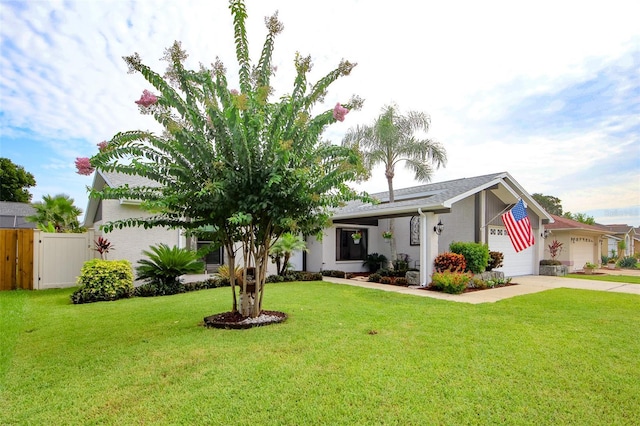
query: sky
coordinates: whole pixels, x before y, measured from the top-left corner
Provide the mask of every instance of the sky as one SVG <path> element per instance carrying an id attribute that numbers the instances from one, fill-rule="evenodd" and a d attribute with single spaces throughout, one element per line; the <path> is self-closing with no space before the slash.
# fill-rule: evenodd
<path id="1" fill-rule="evenodd" d="M 560 198 L 564 212 L 585 213 L 601 224 L 640 224 L 640 1 L 615 1 L 419 1 L 325 0 L 316 2 L 293 0 L 247 0 L 247 28 L 252 60 L 257 61 L 266 33 L 263 19 L 277 11 L 285 30 L 277 37 L 273 59 L 279 71 L 272 82 L 277 96 L 290 92 L 294 76 L 293 60 L 296 52 L 313 57 L 312 83 L 334 69 L 343 58 L 358 64 L 350 75 L 334 82 L 318 110 L 332 109 L 336 102 L 346 103 L 354 93 L 365 100 L 362 110 L 349 112 L 344 122 L 330 126 L 323 137 L 338 145 L 349 128 L 372 123 L 385 105 L 396 104 L 401 112 L 422 111 L 432 118 L 428 137 L 441 143 L 447 151 L 447 165 L 433 173 L 432 182 L 508 171 L 529 194 L 540 193 Z M 152 117 L 141 115 L 135 102 L 144 90 L 154 89 L 138 74 L 129 74 L 122 58 L 138 51 L 144 62 L 162 74 L 164 49 L 178 39 L 189 55 L 187 67 L 212 64 L 218 56 L 228 69 L 230 82 L 236 68 L 232 21 L 227 0 L 146 0 L 16 1 L 0 0 L 0 153 L 33 174 L 38 185 L 30 190 L 36 202 L 44 195 L 69 194 L 84 211 L 92 177 L 75 174 L 75 157 L 89 157 L 97 152 L 96 144 L 126 130 L 160 130 Z M 375 169 L 371 180 L 357 186 L 371 193 L 387 190 L 383 170 Z M 411 174 L 400 167 L 396 172 L 395 189 L 418 185 Z"/>

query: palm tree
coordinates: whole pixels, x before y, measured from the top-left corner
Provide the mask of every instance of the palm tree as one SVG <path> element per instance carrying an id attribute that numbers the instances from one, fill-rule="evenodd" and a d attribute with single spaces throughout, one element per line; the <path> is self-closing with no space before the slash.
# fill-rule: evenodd
<path id="1" fill-rule="evenodd" d="M 54 196 L 46 195 L 43 196 L 43 201 L 36 202 L 32 204 L 36 210 L 36 214 L 26 217 L 27 221 L 38 223 L 38 228 L 44 230 L 53 229 L 57 232 L 76 232 L 81 231 L 78 219 L 78 217 L 83 211 L 74 205 L 74 199 L 65 194 L 59 194 Z"/>
<path id="2" fill-rule="evenodd" d="M 411 110 L 405 115 L 400 114 L 396 106 L 390 105 L 383 108 L 381 115 L 369 126 L 359 126 L 348 131 L 343 140 L 343 145 L 356 148 L 361 152 L 365 166 L 369 172 L 378 164 L 383 164 L 388 185 L 389 199 L 390 204 L 394 202 L 393 179 L 395 175 L 395 166 L 403 161 L 406 168 L 414 172 L 416 180 L 426 182 L 430 180 L 434 170 L 446 164 L 446 151 L 440 143 L 431 139 L 415 137 L 416 132 L 428 132 L 431 120 L 428 114 Z M 391 237 L 391 252 L 392 260 L 396 259 L 396 244 L 395 237 Z M 394 235 L 394 220 L 390 219 L 389 231 Z"/>
<path id="3" fill-rule="evenodd" d="M 280 237 L 272 246 L 270 252 L 271 257 L 276 263 L 278 275 L 284 275 L 291 256 L 296 251 L 307 251 L 306 244 L 301 236 L 286 232 L 280 236 Z"/>

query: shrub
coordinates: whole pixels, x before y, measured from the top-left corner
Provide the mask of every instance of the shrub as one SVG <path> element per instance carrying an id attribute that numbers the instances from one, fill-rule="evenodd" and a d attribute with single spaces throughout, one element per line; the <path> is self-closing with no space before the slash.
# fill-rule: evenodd
<path id="1" fill-rule="evenodd" d="M 322 281 L 323 274 L 319 272 L 295 271 L 287 271 L 284 275 L 282 280 L 276 281 L 267 281 L 270 282 L 295 281 Z M 274 277 L 272 280 L 276 280 Z M 330 274 L 326 276 L 331 276 Z"/>
<path id="2" fill-rule="evenodd" d="M 469 271 L 473 273 L 480 273 L 484 272 L 488 264 L 489 258 L 489 250 L 486 244 L 467 242 L 452 242 L 449 247 L 450 251 L 464 256 L 466 263 L 466 271 Z"/>
<path id="3" fill-rule="evenodd" d="M 456 272 L 445 271 L 443 272 L 434 272 L 432 276 L 432 281 L 431 286 L 437 290 L 452 294 L 461 294 L 467 287 L 472 278 L 471 274 Z"/>
<path id="4" fill-rule="evenodd" d="M 334 277 L 339 278 L 343 278 L 345 277 L 345 273 L 344 271 L 332 270 L 325 270 L 321 271 L 322 276 Z"/>
<path id="5" fill-rule="evenodd" d="M 223 287 L 231 285 L 216 277 L 212 278 L 209 278 L 203 281 L 197 281 L 183 284 L 184 290 L 186 292 L 195 291 L 205 289 L 209 289 Z"/>
<path id="6" fill-rule="evenodd" d="M 468 285 L 468 288 L 481 289 L 486 289 L 487 285 L 485 281 L 480 278 L 476 277 L 473 277 L 470 281 Z"/>
<path id="7" fill-rule="evenodd" d="M 229 271 L 229 268 L 227 264 L 222 264 L 224 265 L 220 265 L 215 275 L 217 278 L 223 282 L 225 286 L 230 286 L 230 279 L 231 275 Z M 242 281 L 243 269 L 240 265 L 236 265 L 234 269 L 234 275 L 237 284 L 241 279 Z"/>
<path id="8" fill-rule="evenodd" d="M 542 266 L 558 266 L 562 264 L 560 261 L 551 259 L 544 259 L 539 262 L 539 264 Z"/>
<path id="9" fill-rule="evenodd" d="M 285 278 L 284 276 L 280 275 L 270 275 L 265 279 L 265 283 L 276 283 L 283 282 Z"/>
<path id="10" fill-rule="evenodd" d="M 376 283 L 380 282 L 380 281 L 382 277 L 380 274 L 376 273 L 369 275 L 368 280 L 370 282 L 376 282 Z"/>
<path id="11" fill-rule="evenodd" d="M 631 256 L 626 256 L 617 263 L 618 266 L 622 268 L 628 268 L 635 269 L 636 267 L 637 260 L 635 257 Z"/>
<path id="12" fill-rule="evenodd" d="M 486 269 L 488 271 L 499 268 L 504 265 L 503 264 L 504 256 L 502 252 L 493 251 L 489 251 L 489 260 Z"/>
<path id="13" fill-rule="evenodd" d="M 367 267 L 369 272 L 375 272 L 383 268 L 387 264 L 387 259 L 384 255 L 376 253 L 370 253 L 365 260 L 362 265 Z"/>
<path id="14" fill-rule="evenodd" d="M 182 284 L 178 281 L 178 277 L 185 274 L 203 272 L 204 270 L 204 263 L 200 260 L 196 252 L 175 246 L 171 248 L 165 244 L 160 244 L 156 246 L 151 246 L 149 251 L 146 250 L 141 252 L 149 258 L 137 261 L 140 266 L 136 267 L 136 272 L 139 279 L 155 286 L 157 295 L 166 295 L 179 293 L 184 291 Z"/>
<path id="15" fill-rule="evenodd" d="M 391 284 L 392 282 L 392 278 L 388 276 L 382 276 L 379 282 L 382 284 Z"/>
<path id="16" fill-rule="evenodd" d="M 408 284 L 408 282 L 406 278 L 402 277 L 399 277 L 395 279 L 394 284 L 400 286 L 407 286 Z"/>
<path id="17" fill-rule="evenodd" d="M 134 291 L 133 282 L 133 274 L 130 262 L 123 260 L 112 261 L 99 259 L 93 259 L 84 263 L 77 281 L 80 288 L 71 295 L 71 299 L 74 304 L 88 303 L 99 301 L 108 301 L 131 297 Z"/>
<path id="18" fill-rule="evenodd" d="M 410 255 L 402 253 L 398 253 L 397 256 L 396 261 L 395 259 L 392 263 L 394 268 L 394 271 L 398 272 L 402 275 L 394 275 L 397 276 L 404 276 L 404 273 L 408 270 L 409 266 L 409 262 L 411 261 Z"/>
<path id="19" fill-rule="evenodd" d="M 466 262 L 464 256 L 460 254 L 450 252 L 446 252 L 437 256 L 434 261 L 434 267 L 436 272 L 442 272 L 446 271 L 457 272 L 463 272 L 466 268 Z"/>
<path id="20" fill-rule="evenodd" d="M 134 296 L 139 297 L 153 297 L 158 296 L 157 291 L 157 289 L 155 285 L 150 283 L 146 283 L 139 286 L 135 287 L 134 292 Z"/>

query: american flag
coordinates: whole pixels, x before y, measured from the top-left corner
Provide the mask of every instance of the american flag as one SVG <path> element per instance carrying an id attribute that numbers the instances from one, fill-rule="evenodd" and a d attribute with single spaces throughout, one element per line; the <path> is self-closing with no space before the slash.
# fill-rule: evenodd
<path id="1" fill-rule="evenodd" d="M 530 221 L 527 215 L 524 203 L 521 198 L 511 210 L 501 216 L 504 223 L 513 246 L 516 252 L 519 252 L 531 246 L 535 243 Z"/>

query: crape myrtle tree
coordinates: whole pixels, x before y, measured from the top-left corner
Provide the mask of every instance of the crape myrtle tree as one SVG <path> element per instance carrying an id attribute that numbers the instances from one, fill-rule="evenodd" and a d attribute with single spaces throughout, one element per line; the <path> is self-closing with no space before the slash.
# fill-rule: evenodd
<path id="1" fill-rule="evenodd" d="M 124 58 L 131 72 L 139 72 L 156 91 L 145 90 L 138 103 L 143 114 L 150 114 L 165 128 L 162 134 L 136 130 L 118 133 L 90 159 L 77 159 L 79 172 L 90 173 L 93 168 L 147 177 L 159 186 L 123 186 L 90 192 L 90 196 L 105 199 L 140 199 L 144 209 L 155 213 L 152 217 L 127 219 L 108 223 L 102 228 L 106 231 L 129 226 L 180 228 L 197 237 L 203 228 L 215 244 L 224 247 L 229 270 L 234 270 L 241 257 L 244 270 L 241 283 L 230 277 L 233 299 L 232 312 L 256 318 L 261 313 L 270 246 L 285 232 L 318 235 L 329 220 L 331 210 L 350 200 L 368 198 L 348 187 L 348 183 L 357 180 L 364 172 L 360 157 L 353 149 L 324 142 L 320 138 L 326 127 L 337 120 L 342 121 L 349 110 L 361 107 L 361 100 L 356 98 L 313 116 L 312 107 L 323 100 L 329 86 L 340 77 L 348 75 L 356 64 L 344 61 L 314 84 L 308 84 L 307 76 L 312 66 L 311 57 L 295 54 L 296 76 L 290 93 L 272 102 L 273 89 L 269 83 L 275 71 L 271 63 L 275 36 L 284 29 L 276 14 L 264 20 L 268 31 L 257 65 L 251 64 L 245 24 L 247 14 L 243 0 L 231 0 L 230 7 L 233 18 L 239 87 L 229 87 L 225 67 L 217 57 L 211 68 L 186 69 L 183 61 L 188 57 L 178 41 L 165 51 L 166 73 L 162 76 L 144 65 L 138 53 Z M 255 268 L 255 289 L 249 298 L 247 285 L 249 268 Z"/>

